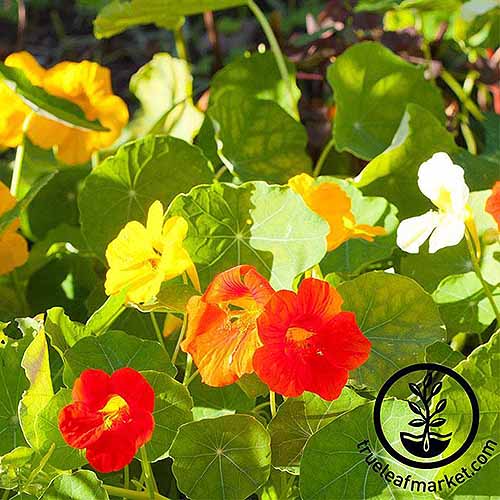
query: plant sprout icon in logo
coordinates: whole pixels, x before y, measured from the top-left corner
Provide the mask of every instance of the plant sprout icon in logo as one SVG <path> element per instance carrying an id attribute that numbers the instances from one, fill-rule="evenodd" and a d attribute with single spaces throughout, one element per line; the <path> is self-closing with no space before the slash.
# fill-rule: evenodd
<path id="1" fill-rule="evenodd" d="M 442 381 L 433 382 L 433 372 L 428 372 L 425 377 L 420 387 L 414 383 L 409 383 L 408 385 L 412 393 L 419 399 L 419 403 L 412 401 L 407 401 L 412 412 L 418 416 L 410 421 L 409 425 L 416 428 L 423 428 L 422 432 L 418 434 L 414 434 L 407 432 L 400 432 L 401 442 L 407 451 L 416 456 L 424 458 L 430 458 L 441 454 L 448 446 L 450 442 L 452 433 L 442 434 L 435 430 L 446 424 L 446 419 L 440 415 L 445 409 L 447 403 L 446 399 L 439 399 L 433 410 L 433 401 L 437 398 L 442 387 Z"/>

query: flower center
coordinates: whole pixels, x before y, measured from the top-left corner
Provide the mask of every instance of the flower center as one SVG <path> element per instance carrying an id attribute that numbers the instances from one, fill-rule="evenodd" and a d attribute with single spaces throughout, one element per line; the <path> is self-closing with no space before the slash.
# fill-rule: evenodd
<path id="1" fill-rule="evenodd" d="M 129 407 L 127 403 L 121 396 L 117 395 L 113 395 L 107 402 L 106 404 L 99 412 L 103 414 L 104 418 L 104 426 L 108 431 L 118 420 L 125 421 L 128 416 L 129 411 Z"/>
<path id="2" fill-rule="evenodd" d="M 308 339 L 315 335 L 315 332 L 310 331 L 300 327 L 292 327 L 287 329 L 286 338 L 287 340 L 294 343 L 298 347 L 307 347 L 309 344 Z"/>

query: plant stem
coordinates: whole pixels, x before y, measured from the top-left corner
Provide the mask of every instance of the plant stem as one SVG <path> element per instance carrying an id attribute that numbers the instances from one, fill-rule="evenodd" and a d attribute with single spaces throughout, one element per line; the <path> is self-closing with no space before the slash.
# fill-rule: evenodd
<path id="1" fill-rule="evenodd" d="M 188 353 L 187 358 L 185 370 L 183 381 L 183 384 L 186 385 L 188 384 L 188 379 L 189 381 L 192 367 L 192 358 Z"/>
<path id="2" fill-rule="evenodd" d="M 189 57 L 185 40 L 183 32 L 183 28 L 184 22 L 180 22 L 174 31 L 174 35 L 175 43 L 177 54 L 179 58 L 189 62 Z"/>
<path id="3" fill-rule="evenodd" d="M 174 365 L 178 357 L 180 350 L 180 346 L 184 337 L 187 325 L 187 315 L 186 313 L 184 314 L 183 323 L 181 329 L 171 360 Z"/>
<path id="4" fill-rule="evenodd" d="M 147 500 L 151 498 L 146 492 L 132 490 L 114 486 L 107 485 L 103 485 L 103 487 L 107 492 L 111 496 L 123 497 L 130 500 Z M 153 500 L 169 500 L 168 498 L 158 493 L 154 492 Z"/>
<path id="5" fill-rule="evenodd" d="M 130 472 L 129 465 L 126 465 L 123 471 L 124 473 L 124 489 L 126 489 L 128 490 L 130 486 Z M 126 497 L 122 497 L 125 499 L 123 500 L 126 500 Z"/>
<path id="6" fill-rule="evenodd" d="M 477 120 L 482 121 L 484 120 L 484 117 L 477 105 L 474 103 L 466 93 L 458 81 L 447 70 L 443 69 L 441 73 L 441 77 L 443 80 L 457 96 L 464 106 Z"/>
<path id="7" fill-rule="evenodd" d="M 151 311 L 149 314 L 150 314 L 150 318 L 157 338 L 162 347 L 166 350 L 166 347 L 164 341 L 163 336 L 159 327 L 158 323 L 156 319 L 155 313 Z"/>
<path id="8" fill-rule="evenodd" d="M 21 178 L 24 159 L 25 149 L 24 137 L 21 143 L 18 147 L 17 146 L 15 159 L 13 172 L 11 181 L 10 190 L 11 194 L 15 197 L 17 197 Z"/>
<path id="9" fill-rule="evenodd" d="M 332 137 L 326 145 L 321 154 L 315 166 L 313 173 L 313 177 L 318 177 L 325 162 L 330 152 L 334 145 L 334 140 L 333 135 Z"/>
<path id="10" fill-rule="evenodd" d="M 155 500 L 156 497 L 155 494 L 158 491 L 152 470 L 151 465 L 148 458 L 147 453 L 145 446 L 142 446 L 140 450 L 142 467 L 144 474 L 147 490 L 149 500 Z"/>
<path id="11" fill-rule="evenodd" d="M 290 78 L 286 63 L 285 58 L 274 33 L 265 15 L 255 2 L 252 0 L 247 0 L 247 5 L 261 26 L 268 41 L 275 58 L 281 77 L 287 87 L 289 95 L 290 103 L 293 108 L 293 96 Z"/>
<path id="12" fill-rule="evenodd" d="M 189 378 L 188 378 L 184 384 L 184 385 L 189 386 L 189 384 L 199 375 L 199 371 L 198 369 L 193 373 L 191 374 Z"/>
<path id="13" fill-rule="evenodd" d="M 272 415 L 273 419 L 277 412 L 276 405 L 276 395 L 274 391 L 270 391 L 269 394 L 269 401 L 271 413 L 271 417 Z"/>
<path id="14" fill-rule="evenodd" d="M 45 466 L 52 455 L 54 451 L 56 446 L 53 442 L 46 454 L 44 455 L 39 464 L 31 473 L 26 482 L 24 486 L 25 489 L 30 485 Z"/>
<path id="15" fill-rule="evenodd" d="M 465 235 L 468 249 L 473 267 L 476 274 L 481 283 L 485 294 L 494 312 L 497 322 L 497 327 L 500 326 L 500 312 L 495 301 L 494 297 L 489 285 L 484 278 L 482 274 L 479 262 L 476 255 L 476 251 L 473 244 L 471 235 L 467 229 Z"/>

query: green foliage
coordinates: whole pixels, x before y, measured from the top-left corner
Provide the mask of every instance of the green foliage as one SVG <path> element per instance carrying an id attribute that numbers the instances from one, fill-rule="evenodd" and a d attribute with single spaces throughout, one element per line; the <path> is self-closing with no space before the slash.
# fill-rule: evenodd
<path id="1" fill-rule="evenodd" d="M 334 122 L 334 135 L 336 147 L 340 151 L 349 151 L 361 158 L 369 160 L 381 153 L 389 146 L 401 120 L 408 102 L 420 105 L 436 116 L 440 121 L 444 120 L 442 99 L 437 88 L 432 83 L 425 81 L 422 69 L 406 62 L 378 43 L 364 42 L 355 45 L 343 53 L 329 69 L 328 79 L 334 91 L 337 108 L 336 118 Z"/>
<path id="2" fill-rule="evenodd" d="M 212 174 L 205 159 L 198 148 L 171 137 L 149 136 L 143 139 L 122 146 L 115 155 L 108 158 L 95 169 L 87 178 L 79 198 L 79 205 L 82 231 L 92 250 L 102 259 L 107 245 L 116 237 L 119 231 L 128 221 L 135 220 L 145 221 L 148 208 L 156 200 L 160 200 L 166 207 L 178 193 L 186 192 L 197 184 L 211 182 Z"/>
<path id="3" fill-rule="evenodd" d="M 228 91 L 222 93 L 208 111 L 208 115 L 213 123 L 220 158 L 229 171 L 242 181 L 264 179 L 270 182 L 283 183 L 296 174 L 311 171 L 311 161 L 306 152 L 307 135 L 301 124 L 296 121 L 275 102 L 253 98 L 239 91 Z"/>
<path id="4" fill-rule="evenodd" d="M 288 64 L 290 78 L 288 82 L 283 81 L 280 74 L 273 54 L 269 51 L 264 53 L 245 54 L 227 65 L 216 73 L 212 79 L 210 89 L 210 104 L 213 105 L 225 92 L 237 91 L 244 93 L 246 97 L 252 97 L 276 102 L 292 116 L 298 119 L 298 104 L 301 94 L 296 84 L 295 71 L 292 65 Z M 293 94 L 293 102 L 290 101 L 290 87 Z"/>
<path id="5" fill-rule="evenodd" d="M 172 57 L 167 53 L 157 53 L 150 62 L 143 66 L 130 78 L 130 89 L 140 102 L 142 106 L 129 124 L 124 136 L 142 137 L 150 133 L 167 135 L 191 142 L 199 130 L 203 119 L 203 114 L 193 105 L 193 82 L 189 66 L 186 61 Z"/>
<path id="6" fill-rule="evenodd" d="M 188 194 L 177 197 L 170 207 L 169 215 L 181 215 L 190 223 L 186 246 L 196 265 L 203 285 L 207 285 L 217 273 L 239 264 L 249 264 L 254 266 L 278 288 L 289 288 L 295 276 L 317 263 L 325 253 L 328 225 L 306 207 L 301 198 L 286 187 L 270 186 L 262 181 L 236 186 L 224 183 L 197 187 Z M 302 225 L 293 224 L 293 220 L 302 220 Z"/>
<path id="7" fill-rule="evenodd" d="M 63 498 L 70 498 L 73 500 L 109 500 L 108 495 L 102 486 L 102 483 L 93 472 L 81 470 L 70 474 L 61 474 L 54 479 L 41 497 L 44 500 L 60 500 Z"/>
<path id="8" fill-rule="evenodd" d="M 354 312 L 361 330 L 371 342 L 371 355 L 367 362 L 351 374 L 356 382 L 378 390 L 387 378 L 387 373 L 392 373 L 407 365 L 423 361 L 426 347 L 436 341 L 444 339 L 445 335 L 438 309 L 431 296 L 412 280 L 398 275 L 381 272 L 370 272 L 362 275 L 351 281 L 344 282 L 337 288 L 344 300 L 342 310 Z"/>
<path id="9" fill-rule="evenodd" d="M 270 438 L 265 428 L 252 417 L 244 415 L 228 415 L 212 419 L 202 420 L 184 425 L 180 429 L 170 451 L 173 461 L 173 472 L 177 479 L 180 490 L 193 500 L 200 500 L 208 498 L 215 500 L 224 499 L 244 500 L 267 481 L 270 471 Z"/>

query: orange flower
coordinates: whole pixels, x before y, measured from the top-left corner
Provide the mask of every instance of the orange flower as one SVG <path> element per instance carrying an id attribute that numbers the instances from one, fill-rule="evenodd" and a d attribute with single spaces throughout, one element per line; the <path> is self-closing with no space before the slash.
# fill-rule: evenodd
<path id="1" fill-rule="evenodd" d="M 330 227 L 330 232 L 327 237 L 327 250 L 332 251 L 348 240 L 354 238 L 360 238 L 372 242 L 374 237 L 386 234 L 386 230 L 382 227 L 356 223 L 355 218 L 351 210 L 351 201 L 349 197 L 340 186 L 332 182 L 317 183 L 314 178 L 304 173 L 291 178 L 288 183 L 291 189 L 300 195 L 309 208 L 327 221 Z"/>
<path id="2" fill-rule="evenodd" d="M 267 303 L 262 313 L 257 320 L 258 332 L 262 345 L 255 353 L 253 362 L 256 374 L 268 385 L 270 389 L 287 397 L 297 397 L 305 391 L 314 392 L 326 400 L 332 400 L 338 398 L 348 379 L 349 371 L 359 367 L 368 359 L 371 343 L 360 330 L 353 313 L 340 311 L 343 299 L 335 289 L 325 281 L 309 278 L 301 282 L 297 293 L 287 290 L 276 292 Z"/>
<path id="3" fill-rule="evenodd" d="M 28 248 L 26 240 L 22 236 L 16 232 L 19 227 L 19 220 L 17 219 L 10 224 L 4 232 L 0 234 L 0 275 L 8 274 L 16 268 L 23 265 L 28 260 Z M 0 216 L 7 212 L 15 206 L 16 202 L 15 198 L 11 195 L 7 186 L 0 181 Z"/>
<path id="4" fill-rule="evenodd" d="M 98 119 L 108 131 L 102 132 L 80 129 L 63 124 L 37 114 L 33 115 L 28 125 L 27 134 L 30 140 L 37 145 L 46 149 L 54 148 L 57 158 L 67 164 L 81 164 L 87 162 L 94 152 L 111 145 L 117 138 L 128 120 L 128 110 L 123 100 L 112 93 L 110 70 L 90 61 L 75 62 L 62 62 L 47 70 L 41 67 L 33 57 L 27 52 L 12 53 L 5 61 L 5 65 L 22 69 L 33 85 L 42 87 L 49 93 L 75 103 L 82 108 L 87 119 L 92 120 Z M 23 123 L 32 110 L 19 97 L 4 84 L 0 82 L 0 100 L 5 104 L 0 111 L 0 146 L 15 147 L 21 143 Z"/>
<path id="5" fill-rule="evenodd" d="M 492 215 L 496 222 L 500 231 L 500 181 L 497 181 L 493 187 L 492 192 L 486 203 L 485 210 Z"/>
<path id="6" fill-rule="evenodd" d="M 235 267 L 217 275 L 207 289 L 203 296 L 195 296 L 190 299 L 187 306 L 188 322 L 186 338 L 181 345 L 182 349 L 190 354 L 199 370 L 204 383 L 217 387 L 228 385 L 239 379 L 242 375 L 253 372 L 252 359 L 255 351 L 259 345 L 256 322 L 265 305 L 274 292 L 268 281 L 251 266 L 244 265 Z"/>

